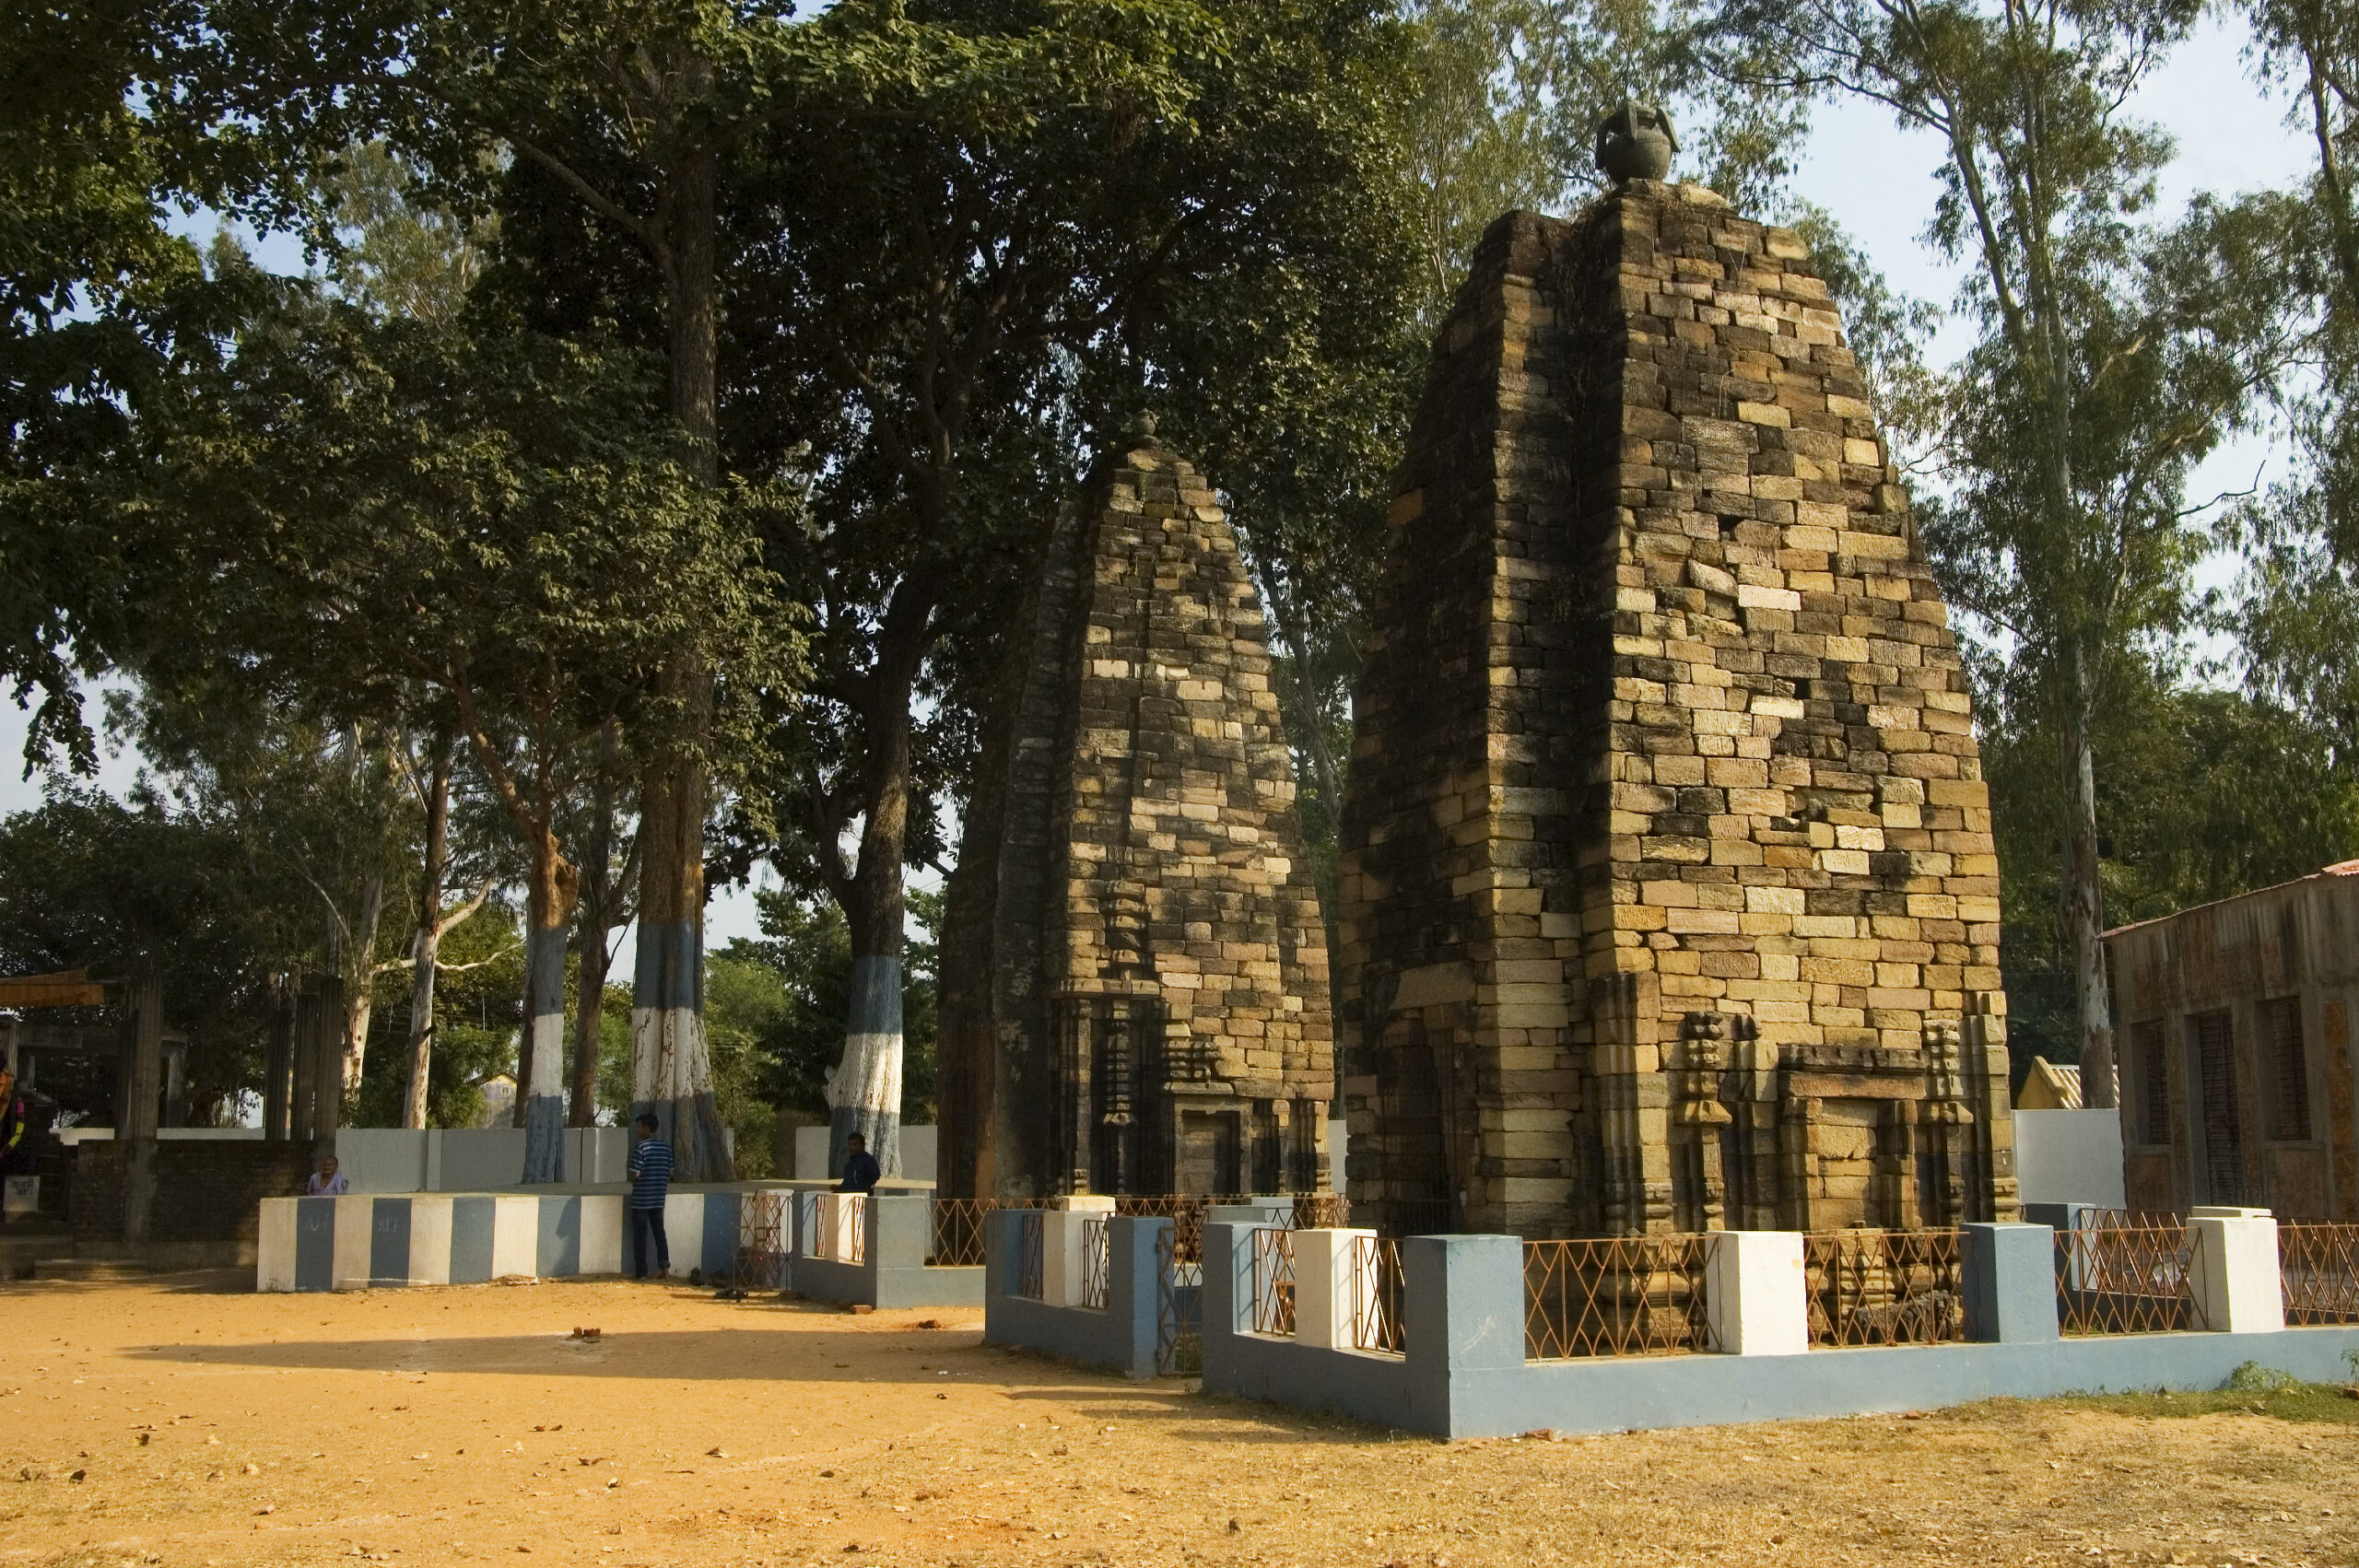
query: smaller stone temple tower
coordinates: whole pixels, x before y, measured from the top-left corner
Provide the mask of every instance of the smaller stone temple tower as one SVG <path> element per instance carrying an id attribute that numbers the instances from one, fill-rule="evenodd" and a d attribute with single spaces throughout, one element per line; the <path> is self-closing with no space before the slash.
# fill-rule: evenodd
<path id="1" fill-rule="evenodd" d="M 1157 440 L 1145 419 L 1138 440 L 1095 476 L 1082 503 L 1060 516 L 1024 611 L 1011 622 L 945 919 L 939 1190 L 946 1196 L 1021 1198 L 1075 1192 L 1219 1194 L 1319 1189 L 1323 1184 L 1332 1059 L 1325 936 L 1296 816 L 1292 768 L 1273 690 L 1263 616 L 1224 514 L 1204 478 Z"/>

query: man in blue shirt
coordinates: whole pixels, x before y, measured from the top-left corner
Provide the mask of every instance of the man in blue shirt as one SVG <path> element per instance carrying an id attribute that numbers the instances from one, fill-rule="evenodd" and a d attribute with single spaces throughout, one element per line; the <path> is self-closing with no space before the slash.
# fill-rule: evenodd
<path id="1" fill-rule="evenodd" d="M 663 1211 L 675 1159 L 670 1144 L 657 1136 L 658 1121 L 652 1114 L 644 1114 L 635 1123 L 640 1138 L 628 1157 L 628 1173 L 633 1186 L 628 1201 L 631 1218 L 634 1272 L 636 1279 L 648 1278 L 649 1251 L 652 1248 L 657 1277 L 669 1275 L 668 1242 L 664 1232 Z"/>
<path id="2" fill-rule="evenodd" d="M 871 1194 L 881 1178 L 881 1167 L 876 1158 L 866 1151 L 863 1134 L 854 1132 L 848 1135 L 846 1141 L 846 1154 L 838 1192 Z"/>

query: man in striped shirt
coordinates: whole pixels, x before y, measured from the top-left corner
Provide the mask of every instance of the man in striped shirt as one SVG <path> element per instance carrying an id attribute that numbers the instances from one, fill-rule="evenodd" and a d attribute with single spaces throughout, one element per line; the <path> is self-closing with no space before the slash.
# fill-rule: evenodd
<path id="1" fill-rule="evenodd" d="M 675 1159 L 670 1144 L 657 1135 L 659 1123 L 652 1114 L 642 1114 L 635 1123 L 640 1138 L 628 1154 L 628 1170 L 632 1185 L 629 1199 L 635 1278 L 648 1278 L 649 1251 L 652 1248 L 657 1277 L 669 1275 L 668 1246 L 663 1215 Z"/>

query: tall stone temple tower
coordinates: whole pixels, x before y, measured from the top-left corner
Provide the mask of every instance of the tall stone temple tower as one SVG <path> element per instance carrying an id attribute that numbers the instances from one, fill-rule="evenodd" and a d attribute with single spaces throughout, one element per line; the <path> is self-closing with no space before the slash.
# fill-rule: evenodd
<path id="1" fill-rule="evenodd" d="M 1325 935 L 1296 815 L 1292 769 L 1272 687 L 1263 617 L 1226 519 L 1205 480 L 1147 432 L 1096 477 L 1083 504 L 1061 516 L 1025 612 L 1013 623 L 945 920 L 941 1192 L 1011 1199 L 1073 1192 L 1225 1194 L 1317 1189 L 1325 1185 L 1326 1110 L 1334 1094 Z"/>
<path id="2" fill-rule="evenodd" d="M 1990 817 L 1958 653 L 1837 313 L 1799 240 L 1654 168 L 1565 222 L 1516 212 L 1491 226 L 1439 338 L 1391 510 L 1391 534 L 1363 675 L 1342 847 L 1341 1029 L 1355 1222 L 1557 1235 L 1736 1228 L 1915 1227 L 2013 1216 L 2015 1204 Z"/>

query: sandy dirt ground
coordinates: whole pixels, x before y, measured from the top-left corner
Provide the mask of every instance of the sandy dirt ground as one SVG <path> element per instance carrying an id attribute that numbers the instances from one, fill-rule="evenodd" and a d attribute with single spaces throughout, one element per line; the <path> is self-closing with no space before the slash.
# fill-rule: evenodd
<path id="1" fill-rule="evenodd" d="M 0 1287 L 0 1564 L 523 1562 L 611 1564 L 1300 1563 L 1445 1568 L 1533 1563 L 2349 1563 L 2359 1561 L 2359 1427 L 2236 1414 L 2160 1420 L 2068 1406 L 2000 1403 L 1926 1415 L 1548 1441 L 1445 1444 L 1191 1394 L 1183 1384 L 1134 1385 L 981 1345 L 980 1313 L 845 1313 L 811 1305 L 721 1303 L 687 1287 L 589 1281 L 297 1297 L 254 1295 L 235 1274 L 118 1282 L 28 1282 Z"/>

